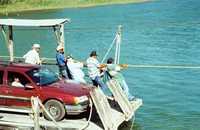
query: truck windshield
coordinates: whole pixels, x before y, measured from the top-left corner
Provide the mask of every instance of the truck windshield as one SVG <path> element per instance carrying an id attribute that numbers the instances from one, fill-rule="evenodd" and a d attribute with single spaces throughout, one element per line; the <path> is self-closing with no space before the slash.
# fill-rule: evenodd
<path id="1" fill-rule="evenodd" d="M 48 85 L 58 81 L 59 79 L 57 75 L 52 71 L 44 67 L 40 67 L 42 68 L 36 68 L 31 70 L 27 72 L 26 72 L 37 85 Z"/>

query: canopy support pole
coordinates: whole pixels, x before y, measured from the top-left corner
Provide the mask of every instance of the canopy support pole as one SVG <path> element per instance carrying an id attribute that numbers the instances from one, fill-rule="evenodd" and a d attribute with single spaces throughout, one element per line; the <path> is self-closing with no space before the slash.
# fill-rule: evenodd
<path id="1" fill-rule="evenodd" d="M 14 60 L 14 56 L 13 41 L 13 27 L 12 26 L 8 26 L 8 33 L 6 33 L 4 26 L 1 26 L 2 31 L 4 38 L 6 42 L 7 47 L 9 52 L 10 60 L 12 63 Z"/>
<path id="2" fill-rule="evenodd" d="M 4 26 L 1 26 L 1 30 L 3 34 L 4 38 L 6 42 L 5 41 L 7 47 L 8 45 L 8 40 L 6 32 Z"/>
<path id="3" fill-rule="evenodd" d="M 64 32 L 64 24 L 61 24 L 59 31 L 60 33 L 59 32 L 60 36 L 59 34 L 60 38 L 60 46 L 61 44 L 64 48 L 64 52 L 66 53 L 65 41 Z"/>
<path id="4" fill-rule="evenodd" d="M 56 27 L 57 26 L 53 26 L 53 31 L 54 31 L 57 42 L 57 45 L 59 45 L 60 38 L 59 35 L 58 31 Z"/>
<path id="5" fill-rule="evenodd" d="M 10 56 L 10 61 L 13 62 L 14 60 L 14 52 L 13 39 L 13 27 L 12 26 L 8 26 L 8 39 L 9 37 L 8 41 L 8 45 Z"/>
<path id="6" fill-rule="evenodd" d="M 54 25 L 53 29 L 56 37 L 57 43 L 57 45 L 60 45 L 64 47 L 64 52 L 66 52 L 65 42 L 64 33 L 64 24 L 62 24 L 58 26 L 58 30 Z"/>

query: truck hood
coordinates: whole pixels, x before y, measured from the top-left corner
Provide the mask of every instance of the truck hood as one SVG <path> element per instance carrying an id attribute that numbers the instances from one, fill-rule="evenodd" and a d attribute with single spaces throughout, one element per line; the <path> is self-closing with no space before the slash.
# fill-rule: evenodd
<path id="1" fill-rule="evenodd" d="M 61 80 L 57 82 L 47 86 L 44 86 L 46 90 L 47 89 L 55 93 L 57 92 L 59 93 L 63 93 L 68 95 L 79 96 L 87 95 L 88 96 L 91 89 L 92 88 L 88 85 L 85 85 L 77 83 L 68 82 L 68 81 Z"/>

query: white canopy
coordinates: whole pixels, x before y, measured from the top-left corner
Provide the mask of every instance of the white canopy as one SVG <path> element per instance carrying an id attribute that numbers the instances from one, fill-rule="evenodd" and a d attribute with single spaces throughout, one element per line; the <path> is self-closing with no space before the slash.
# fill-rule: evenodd
<path id="1" fill-rule="evenodd" d="M 55 26 L 71 21 L 68 19 L 43 19 L 37 20 L 33 19 L 35 20 L 31 19 L 0 19 L 0 25 L 13 26 L 27 26 L 42 27 L 46 27 Z"/>

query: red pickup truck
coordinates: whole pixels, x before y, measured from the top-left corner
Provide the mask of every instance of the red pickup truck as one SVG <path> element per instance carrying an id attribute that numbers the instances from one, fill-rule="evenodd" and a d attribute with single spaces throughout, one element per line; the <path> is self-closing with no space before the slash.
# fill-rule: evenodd
<path id="1" fill-rule="evenodd" d="M 32 96 L 38 96 L 46 108 L 54 118 L 54 119 L 58 121 L 63 119 L 67 113 L 69 115 L 79 114 L 88 110 L 89 102 L 89 97 L 90 87 L 86 85 L 69 82 L 58 78 L 56 74 L 50 70 L 46 68 L 41 66 L 17 63 L 0 63 L 0 106 L 4 107 L 13 108 L 30 108 L 31 105 L 30 101 L 26 100 Z M 18 78 L 22 86 L 12 85 L 16 77 Z M 48 120 L 49 118 L 44 112 L 44 115 Z"/>

